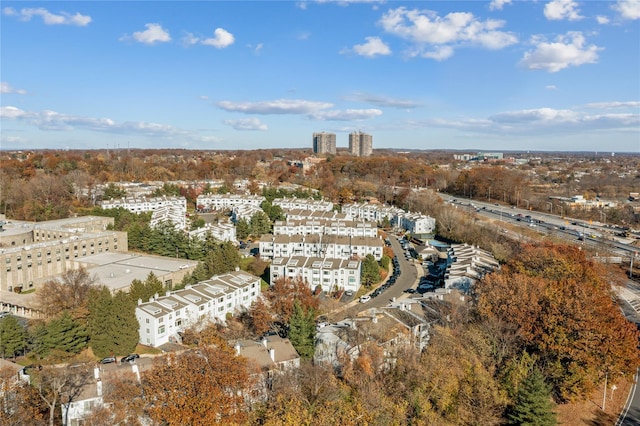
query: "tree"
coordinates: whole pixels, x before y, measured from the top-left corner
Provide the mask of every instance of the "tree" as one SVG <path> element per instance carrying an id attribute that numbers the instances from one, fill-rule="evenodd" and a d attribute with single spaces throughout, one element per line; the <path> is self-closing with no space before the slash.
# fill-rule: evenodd
<path id="1" fill-rule="evenodd" d="M 62 274 L 59 279 L 50 280 L 44 283 L 40 289 L 36 292 L 36 297 L 39 308 L 46 316 L 56 316 L 65 311 L 70 312 L 74 318 L 84 318 L 87 314 L 87 305 L 90 292 L 95 286 L 97 278 L 92 278 L 84 267 L 77 269 L 69 270 Z"/>
<path id="2" fill-rule="evenodd" d="M 314 297 L 308 284 L 303 280 L 299 278 L 293 279 L 281 278 L 271 285 L 268 290 L 263 293 L 263 295 L 269 303 L 272 312 L 275 320 L 284 323 L 288 323 L 294 311 L 294 302 L 298 302 L 303 309 L 307 310 L 311 309 L 316 310 L 318 307 L 318 300 Z"/>
<path id="3" fill-rule="evenodd" d="M 307 359 L 313 357 L 315 348 L 315 336 L 316 332 L 315 323 L 315 310 L 310 308 L 307 309 L 303 308 L 299 301 L 295 301 L 293 307 L 293 312 L 289 321 L 289 339 L 296 350 L 301 357 Z"/>
<path id="4" fill-rule="evenodd" d="M 35 331 L 35 352 L 41 356 L 46 356 L 53 352 L 59 357 L 64 358 L 74 354 L 77 354 L 87 346 L 88 336 L 85 327 L 72 318 L 68 311 L 65 311 L 60 317 L 50 321 L 48 324 L 37 327 Z"/>
<path id="5" fill-rule="evenodd" d="M 14 357 L 22 352 L 26 349 L 28 341 L 28 333 L 24 326 L 20 324 L 16 317 L 9 315 L 0 320 L 0 356 L 4 357 Z"/>
<path id="6" fill-rule="evenodd" d="M 239 424 L 246 422 L 247 416 L 244 393 L 251 390 L 252 383 L 247 370 L 246 359 L 236 356 L 234 350 L 221 339 L 217 337 L 202 340 L 197 349 L 156 359 L 151 370 L 143 374 L 142 381 L 143 391 L 147 402 L 146 411 L 154 422 L 171 426 L 187 424 L 197 426 Z"/>
<path id="7" fill-rule="evenodd" d="M 236 231 L 237 237 L 239 240 L 243 240 L 247 238 L 251 233 L 250 227 L 248 222 L 244 219 L 241 219 L 236 222 Z"/>
<path id="8" fill-rule="evenodd" d="M 14 369 L 10 367 L 0 369 L 0 404 L 0 425 L 31 426 L 40 426 L 46 424 L 47 411 L 39 395 L 34 387 L 22 380 L 19 380 Z"/>
<path id="9" fill-rule="evenodd" d="M 103 194 L 103 199 L 107 200 L 117 198 L 125 197 L 126 195 L 126 190 L 117 186 L 113 183 L 109 183 L 105 188 Z"/>
<path id="10" fill-rule="evenodd" d="M 258 211 L 252 216 L 249 223 L 251 234 L 258 236 L 269 233 L 271 230 L 271 223 L 268 216 L 264 212 Z"/>
<path id="11" fill-rule="evenodd" d="M 557 424 L 556 414 L 553 410 L 553 402 L 551 396 L 551 386 L 547 385 L 541 372 L 535 367 L 526 378 L 519 389 L 516 402 L 508 414 L 508 419 L 510 424 L 521 426 L 552 426 Z"/>
<path id="12" fill-rule="evenodd" d="M 251 319 L 251 326 L 255 334 L 259 336 L 263 335 L 270 330 L 273 322 L 273 317 L 262 297 L 259 297 L 252 305 L 249 311 L 249 315 Z"/>
<path id="13" fill-rule="evenodd" d="M 106 286 L 101 289 L 94 291 L 89 306 L 89 330 L 90 344 L 94 354 L 100 357 L 111 355 L 124 355 L 133 351 L 139 339 L 138 330 L 138 325 L 135 315 L 135 304 L 125 292 L 117 292 L 114 297 Z"/>
<path id="14" fill-rule="evenodd" d="M 380 275 L 379 268 L 378 264 L 372 254 L 367 254 L 367 255 L 362 263 L 361 278 L 362 285 L 369 286 L 380 281 Z"/>
<path id="15" fill-rule="evenodd" d="M 153 272 L 150 272 L 144 282 L 136 279 L 132 281 L 128 291 L 129 297 L 136 305 L 139 299 L 144 302 L 148 301 L 150 297 L 154 296 L 156 294 L 161 294 L 165 291 L 163 283 L 161 282 Z"/>

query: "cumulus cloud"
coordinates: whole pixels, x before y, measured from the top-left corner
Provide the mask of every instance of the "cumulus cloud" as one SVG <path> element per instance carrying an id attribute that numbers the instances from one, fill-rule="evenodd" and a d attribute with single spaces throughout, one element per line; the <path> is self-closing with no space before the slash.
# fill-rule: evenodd
<path id="1" fill-rule="evenodd" d="M 239 112 L 247 114 L 276 115 L 303 115 L 310 119 L 337 121 L 360 120 L 377 116 L 382 114 L 382 111 L 375 109 L 365 109 L 331 110 L 333 104 L 325 102 L 321 102 L 302 100 L 279 99 L 278 100 L 259 102 L 242 102 L 220 101 L 216 105 L 229 112 Z"/>
<path id="2" fill-rule="evenodd" d="M 527 52 L 519 63 L 529 69 L 536 70 L 546 70 L 549 72 L 557 72 L 565 68 L 572 66 L 577 66 L 589 63 L 596 63 L 598 59 L 598 52 L 604 49 L 593 45 L 586 46 L 584 37 L 581 32 L 568 32 L 567 34 L 558 36 L 554 42 L 548 42 L 538 36 L 534 36 L 531 41 L 534 46 L 534 50 Z"/>
<path id="3" fill-rule="evenodd" d="M 573 0 L 553 0 L 545 5 L 544 12 L 545 17 L 549 20 L 567 20 L 572 21 L 579 20 L 583 18 L 579 13 L 578 4 Z"/>
<path id="4" fill-rule="evenodd" d="M 222 49 L 227 47 L 233 44 L 235 40 L 233 35 L 227 31 L 221 28 L 217 28 L 214 32 L 214 37 L 212 38 L 203 39 L 201 42 L 202 44 L 214 47 L 218 49 Z"/>
<path id="5" fill-rule="evenodd" d="M 610 7 L 617 12 L 618 12 L 623 19 L 635 20 L 640 19 L 640 0 L 618 0 L 616 4 Z"/>
<path id="6" fill-rule="evenodd" d="M 365 37 L 366 43 L 353 46 L 352 51 L 358 55 L 367 57 L 371 58 L 375 57 L 379 55 L 387 55 L 391 54 L 391 50 L 388 45 L 383 42 L 379 37 Z"/>
<path id="7" fill-rule="evenodd" d="M 65 12 L 60 12 L 56 14 L 50 12 L 44 8 L 23 8 L 18 11 L 11 7 L 5 7 L 3 10 L 3 14 L 7 16 L 14 16 L 23 21 L 30 21 L 32 17 L 37 16 L 41 17 L 43 21 L 46 25 L 63 25 L 86 26 L 93 20 L 90 16 L 79 14 L 81 13 L 72 14 Z"/>
<path id="8" fill-rule="evenodd" d="M 171 41 L 171 37 L 168 31 L 163 28 L 160 24 L 156 23 L 148 23 L 144 25 L 147 30 L 134 32 L 131 36 L 127 35 L 120 38 L 121 41 L 126 41 L 133 40 L 145 44 L 152 45 L 158 43 L 162 43 Z"/>
<path id="9" fill-rule="evenodd" d="M 350 101 L 363 102 L 372 104 L 383 107 L 389 107 L 403 109 L 411 109 L 420 106 L 419 103 L 411 100 L 401 99 L 396 99 L 383 96 L 376 95 L 363 93 L 355 93 L 344 97 L 344 99 Z"/>
<path id="10" fill-rule="evenodd" d="M 418 56 L 440 60 L 446 59 L 452 56 L 456 48 L 466 46 L 476 46 L 493 50 L 498 50 L 518 42 L 518 38 L 512 33 L 499 30 L 505 25 L 504 21 L 490 19 L 483 21 L 475 17 L 472 13 L 464 12 L 450 13 L 442 17 L 435 12 L 427 10 L 408 9 L 401 7 L 387 11 L 378 22 L 386 32 L 414 43 L 414 47 L 409 50 L 409 56 Z"/>
<path id="11" fill-rule="evenodd" d="M 27 93 L 26 90 L 13 88 L 9 83 L 5 82 L 0 82 L 0 93 L 5 94 L 19 94 L 23 95 Z"/>
<path id="12" fill-rule="evenodd" d="M 600 16 L 596 16 L 596 20 L 598 23 L 599 24 L 604 25 L 609 23 L 610 21 L 608 17 L 599 15 Z"/>
<path id="13" fill-rule="evenodd" d="M 232 119 L 224 120 L 223 123 L 232 127 L 236 130 L 249 131 L 264 131 L 268 130 L 267 125 L 262 123 L 259 119 L 255 118 L 248 118 L 246 119 Z"/>
<path id="14" fill-rule="evenodd" d="M 502 10 L 504 6 L 504 5 L 511 4 L 513 0 L 492 0 L 489 5 L 489 9 L 492 10 Z"/>
<path id="15" fill-rule="evenodd" d="M 182 39 L 182 43 L 187 46 L 195 45 L 196 44 L 200 44 L 214 47 L 218 49 L 222 49 L 227 47 L 231 45 L 236 41 L 233 35 L 227 31 L 221 28 L 217 28 L 214 32 L 214 38 L 202 38 L 195 35 L 191 33 L 187 33 Z"/>
<path id="16" fill-rule="evenodd" d="M 78 116 L 70 115 L 48 110 L 37 112 L 25 111 L 19 108 L 12 106 L 0 107 L 0 118 L 23 122 L 27 124 L 32 125 L 42 130 L 56 131 L 69 130 L 86 130 L 110 133 L 123 134 L 135 134 L 147 136 L 163 137 L 180 136 L 186 137 L 193 136 L 191 132 L 166 125 L 155 123 L 137 121 L 135 122 L 117 122 L 108 118 L 99 118 Z"/>

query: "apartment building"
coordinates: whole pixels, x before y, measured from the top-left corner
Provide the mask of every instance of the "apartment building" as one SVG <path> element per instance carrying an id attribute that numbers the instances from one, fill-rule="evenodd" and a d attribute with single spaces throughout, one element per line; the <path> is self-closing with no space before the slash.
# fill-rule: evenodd
<path id="1" fill-rule="evenodd" d="M 259 212 L 264 212 L 260 206 L 251 205 L 247 204 L 248 205 L 242 205 L 234 206 L 232 210 L 231 219 L 236 224 L 238 221 L 243 219 L 249 222 L 253 215 Z"/>
<path id="2" fill-rule="evenodd" d="M 272 203 L 274 206 L 278 206 L 285 210 L 295 210 L 318 211 L 328 212 L 332 211 L 334 206 L 332 202 L 323 200 L 308 199 L 300 198 L 275 198 Z"/>
<path id="3" fill-rule="evenodd" d="M 342 205 L 342 212 L 356 219 L 368 221 L 381 222 L 385 220 L 393 221 L 397 215 L 405 213 L 402 209 L 395 207 L 382 204 L 356 203 Z"/>
<path id="4" fill-rule="evenodd" d="M 293 256 L 331 258 L 340 259 L 363 258 L 371 253 L 378 262 L 382 257 L 384 244 L 380 237 L 354 237 L 335 235 L 277 235 L 267 234 L 262 236 L 259 242 L 260 257 L 264 259 L 272 259 L 278 257 L 289 257 Z"/>
<path id="5" fill-rule="evenodd" d="M 313 133 L 313 152 L 319 154 L 336 154 L 336 137 L 335 133 L 330 133 L 321 132 L 317 133 Z"/>
<path id="6" fill-rule="evenodd" d="M 378 233 L 376 222 L 364 221 L 332 220 L 287 220 L 285 221 L 275 221 L 273 229 L 273 235 L 302 235 L 317 234 L 350 236 L 371 237 L 376 237 Z"/>
<path id="7" fill-rule="evenodd" d="M 284 211 L 287 220 L 352 220 L 353 218 L 347 214 L 334 211 L 315 211 L 303 209 L 295 209 L 291 210 Z"/>
<path id="8" fill-rule="evenodd" d="M 296 279 L 300 278 L 306 282 L 312 291 L 320 286 L 324 292 L 329 292 L 339 289 L 357 292 L 361 285 L 361 260 L 312 257 L 292 256 L 294 257 L 278 257 L 273 259 L 270 268 L 270 282 L 272 283 L 281 278 Z"/>
<path id="9" fill-rule="evenodd" d="M 163 196 L 161 197 L 125 197 L 108 200 L 103 200 L 100 204 L 103 209 L 107 209 L 122 208 L 134 213 L 151 212 L 167 206 L 173 206 L 183 212 L 183 215 L 186 215 L 186 197 L 168 196 Z"/>
<path id="10" fill-rule="evenodd" d="M 353 132 L 349 134 L 349 151 L 351 155 L 358 156 L 362 157 L 371 156 L 373 152 L 372 143 L 372 136 L 368 134 L 359 131 L 357 132 Z"/>
<path id="11" fill-rule="evenodd" d="M 263 196 L 255 195 L 229 194 L 202 194 L 197 197 L 196 203 L 198 211 L 205 211 L 203 212 L 218 210 L 230 210 L 235 207 L 244 206 L 249 206 L 260 207 L 261 203 L 267 199 Z"/>
<path id="12" fill-rule="evenodd" d="M 429 216 L 418 213 L 401 213 L 396 216 L 392 222 L 394 224 L 410 233 L 418 238 L 433 234 L 435 230 L 436 223 L 435 219 Z"/>
<path id="13" fill-rule="evenodd" d="M 180 342 L 179 333 L 196 323 L 211 322 L 225 323 L 227 314 L 233 315 L 240 311 L 248 309 L 251 305 L 261 294 L 260 278 L 242 271 L 235 271 L 225 274 L 215 276 L 208 280 L 192 285 L 187 285 L 184 289 L 166 293 L 162 296 L 156 295 L 146 302 L 139 300 L 136 309 L 136 315 L 139 325 L 139 340 L 141 344 L 157 347 L 170 342 Z"/>
<path id="14" fill-rule="evenodd" d="M 55 276 L 77 268 L 76 258 L 106 252 L 126 252 L 128 248 L 127 233 L 118 231 L 108 231 L 107 227 L 114 224 L 114 219 L 106 217 L 86 216 L 82 217 L 42 222 L 12 222 L 6 225 L 0 239 L 0 292 L 20 292 L 36 288 L 39 284 Z"/>
<path id="15" fill-rule="evenodd" d="M 171 224 L 175 229 L 183 231 L 187 230 L 186 209 L 183 209 L 182 206 L 174 205 L 167 205 L 158 208 L 153 211 L 149 226 L 154 228 L 163 223 Z"/>
<path id="16" fill-rule="evenodd" d="M 237 241 L 236 230 L 235 226 L 231 223 L 227 222 L 221 222 L 223 223 L 211 224 L 207 223 L 204 227 L 189 231 L 189 236 L 204 239 L 206 238 L 207 234 L 209 234 L 217 240 L 222 241 L 228 241 L 233 242 Z"/>

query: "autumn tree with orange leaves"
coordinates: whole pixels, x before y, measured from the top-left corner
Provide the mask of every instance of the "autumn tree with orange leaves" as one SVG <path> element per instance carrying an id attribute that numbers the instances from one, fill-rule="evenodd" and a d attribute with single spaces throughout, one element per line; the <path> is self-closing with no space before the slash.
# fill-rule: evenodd
<path id="1" fill-rule="evenodd" d="M 638 333 L 635 326 L 625 319 L 614 299 L 604 266 L 590 261 L 580 249 L 575 247 L 545 244 L 538 246 L 526 245 L 521 252 L 498 272 L 486 276 L 476 287 L 478 311 L 481 317 L 497 320 L 516 326 L 520 345 L 524 351 L 538 359 L 538 363 L 547 379 L 553 386 L 554 396 L 560 401 L 570 401 L 584 398 L 608 376 L 609 381 L 632 376 L 640 364 L 640 360 L 637 349 Z"/>

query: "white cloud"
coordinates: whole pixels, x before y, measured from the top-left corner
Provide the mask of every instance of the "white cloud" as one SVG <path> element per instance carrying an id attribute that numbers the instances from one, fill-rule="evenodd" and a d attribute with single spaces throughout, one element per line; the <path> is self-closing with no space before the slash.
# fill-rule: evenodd
<path id="1" fill-rule="evenodd" d="M 247 47 L 252 50 L 253 50 L 254 54 L 259 55 L 261 52 L 264 46 L 263 43 L 258 43 L 258 44 L 254 46 L 255 45 L 248 44 Z"/>
<path id="2" fill-rule="evenodd" d="M 383 42 L 379 37 L 365 37 L 366 43 L 354 46 L 353 51 L 358 55 L 367 57 L 372 58 L 379 55 L 387 55 L 391 54 L 391 50 L 388 45 Z"/>
<path id="3" fill-rule="evenodd" d="M 640 101 L 615 101 L 611 102 L 605 102 L 591 103 L 585 104 L 585 108 L 602 109 L 608 109 L 631 108 L 640 108 Z"/>
<path id="4" fill-rule="evenodd" d="M 551 90 L 557 90 L 557 86 L 553 85 L 548 85 L 544 87 L 546 88 L 544 89 Z"/>
<path id="5" fill-rule="evenodd" d="M 5 94 L 19 94 L 23 95 L 27 93 L 25 90 L 21 89 L 16 89 L 12 87 L 9 83 L 5 82 L 0 82 L 0 93 Z"/>
<path id="6" fill-rule="evenodd" d="M 375 109 L 364 109 L 330 110 L 334 105 L 330 103 L 301 100 L 297 100 L 279 99 L 279 100 L 259 102 L 241 102 L 221 101 L 217 103 L 219 107 L 227 111 L 234 112 L 239 112 L 247 114 L 278 115 L 288 114 L 293 115 L 303 115 L 310 119 L 339 121 L 358 120 L 374 117 L 382 114 L 382 111 Z"/>
<path id="7" fill-rule="evenodd" d="M 259 119 L 255 118 L 248 118 L 246 119 L 232 119 L 224 120 L 223 123 L 228 125 L 232 127 L 236 130 L 263 131 L 269 130 L 266 124 L 261 123 Z"/>
<path id="8" fill-rule="evenodd" d="M 491 10 L 502 10 L 504 6 L 504 5 L 513 3 L 512 2 L 512 0 L 492 0 L 489 6 L 490 11 Z"/>
<path id="9" fill-rule="evenodd" d="M 617 11 L 623 19 L 635 20 L 640 19 L 640 0 L 619 0 L 615 5 L 611 6 L 613 10 Z"/>
<path id="10" fill-rule="evenodd" d="M 309 115 L 309 118 L 326 121 L 341 121 L 362 120 L 371 118 L 382 115 L 382 111 L 378 109 L 348 109 L 345 110 L 318 111 Z"/>
<path id="11" fill-rule="evenodd" d="M 518 38 L 512 33 L 498 30 L 505 25 L 505 21 L 489 19 L 482 22 L 471 13 L 465 12 L 450 13 L 443 17 L 438 16 L 436 12 L 426 10 L 408 9 L 401 7 L 396 9 L 392 9 L 385 13 L 379 22 L 385 31 L 416 44 L 409 50 L 409 56 L 420 56 L 439 60 L 443 60 L 452 56 L 456 48 L 466 46 L 478 46 L 489 49 L 498 50 L 518 42 Z"/>
<path id="12" fill-rule="evenodd" d="M 331 108 L 334 104 L 323 102 L 318 102 L 302 100 L 295 100 L 279 99 L 279 100 L 259 102 L 241 102 L 221 101 L 216 104 L 225 111 L 240 112 L 250 114 L 262 114 L 266 115 L 273 114 L 308 114 L 314 111 Z"/>
<path id="13" fill-rule="evenodd" d="M 89 24 L 93 19 L 89 16 L 78 13 L 73 15 L 66 12 L 59 12 L 59 14 L 54 14 L 43 8 L 24 8 L 17 11 L 11 7 L 5 7 L 3 10 L 4 15 L 9 16 L 16 16 L 23 21 L 30 21 L 33 16 L 40 16 L 46 25 L 66 25 L 85 26 Z"/>
<path id="14" fill-rule="evenodd" d="M 604 25 L 609 23 L 610 21 L 610 19 L 608 17 L 599 15 L 600 16 L 596 16 L 596 20 L 598 23 L 599 24 Z"/>
<path id="15" fill-rule="evenodd" d="M 214 36 L 215 37 L 201 40 L 201 44 L 216 47 L 214 48 L 221 49 L 226 48 L 234 43 L 235 39 L 233 35 L 227 31 L 221 28 L 217 28 L 214 32 Z"/>
<path id="16" fill-rule="evenodd" d="M 182 38 L 182 44 L 186 46 L 190 46 L 196 44 L 201 40 L 193 34 L 191 33 L 186 33 Z"/>
<path id="17" fill-rule="evenodd" d="M 579 13 L 578 4 L 573 0 L 553 0 L 545 5 L 544 12 L 545 17 L 549 20 L 567 20 L 572 21 L 579 20 L 583 18 Z"/>
<path id="18" fill-rule="evenodd" d="M 171 41 L 171 37 L 168 31 L 162 28 L 161 24 L 153 23 L 149 23 L 145 24 L 146 30 L 134 32 L 131 36 L 126 35 L 120 38 L 121 41 L 133 40 L 144 44 L 152 45 L 160 42 L 162 43 Z"/>
<path id="19" fill-rule="evenodd" d="M 527 68 L 535 70 L 541 69 L 551 72 L 556 72 L 561 70 L 570 66 L 577 66 L 589 63 L 596 63 L 598 59 L 598 51 L 604 49 L 594 45 L 586 46 L 584 37 L 581 32 L 569 32 L 565 35 L 558 36 L 554 42 L 547 42 L 540 37 L 534 36 L 531 41 L 535 47 L 533 51 L 526 52 L 520 63 Z"/>
<path id="20" fill-rule="evenodd" d="M 396 99 L 383 96 L 361 93 L 356 93 L 344 97 L 345 100 L 350 101 L 363 102 L 372 104 L 384 107 L 390 107 L 402 109 L 411 109 L 420 106 L 419 103 L 411 100 L 401 99 Z"/>

